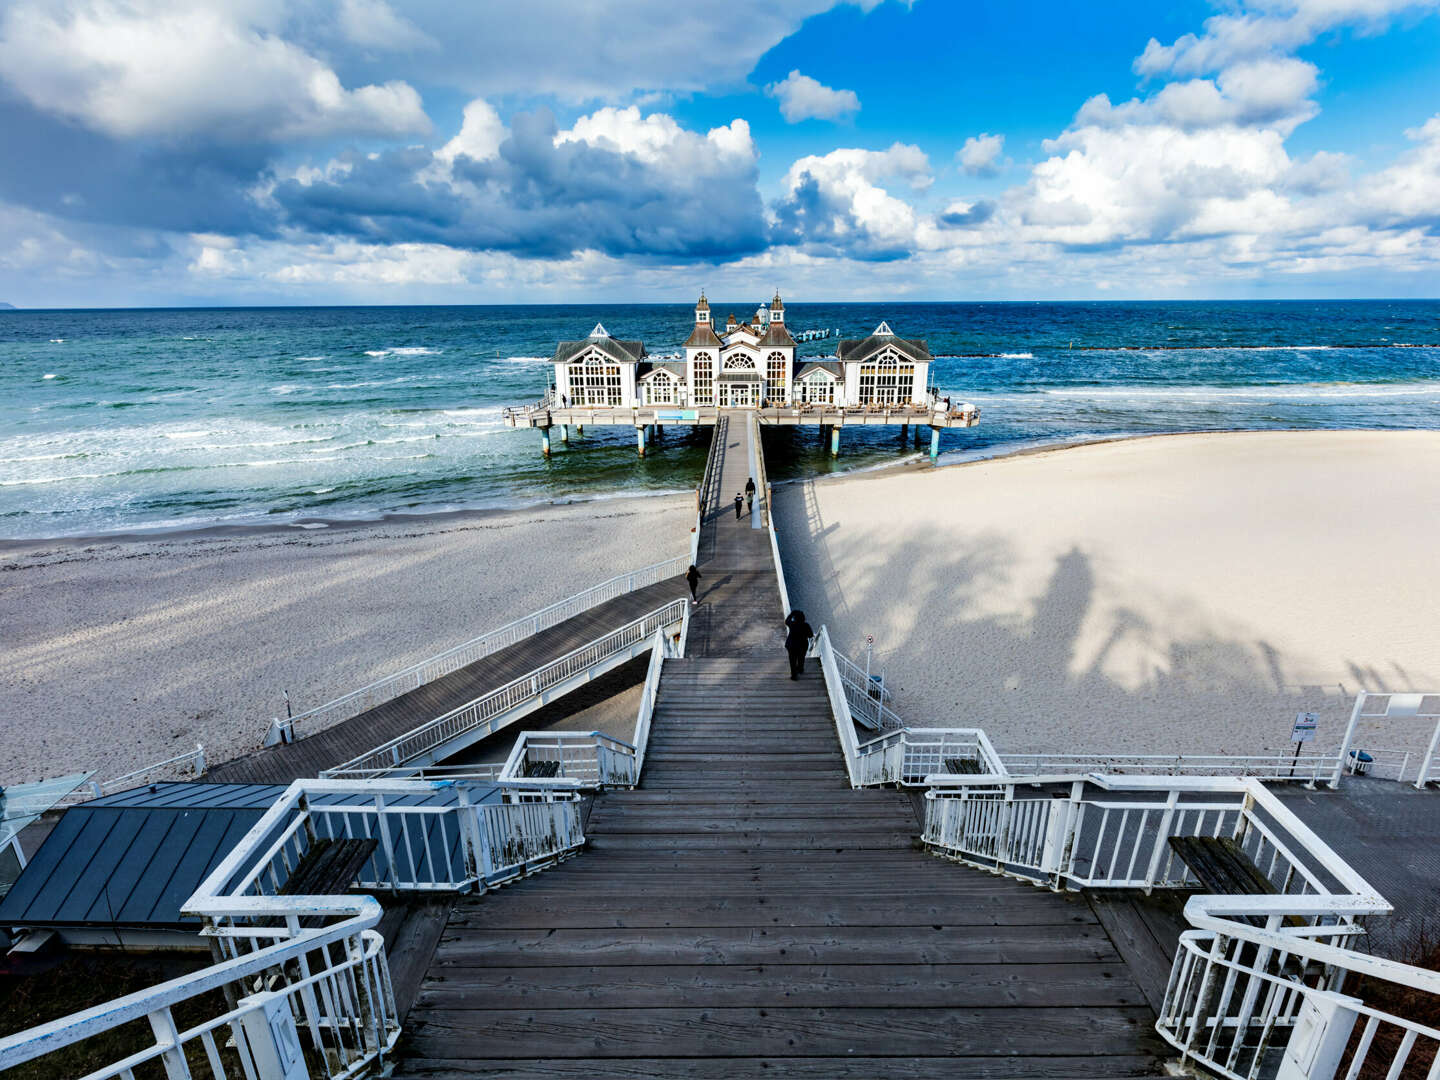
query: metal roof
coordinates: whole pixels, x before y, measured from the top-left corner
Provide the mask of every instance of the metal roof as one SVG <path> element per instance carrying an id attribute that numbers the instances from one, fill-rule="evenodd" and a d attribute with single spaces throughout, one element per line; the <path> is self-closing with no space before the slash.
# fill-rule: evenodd
<path id="1" fill-rule="evenodd" d="M 932 359 L 925 339 L 905 339 L 889 335 L 873 334 L 863 339 L 848 339 L 840 341 L 837 346 L 837 356 L 844 362 L 861 362 L 888 346 L 917 362 L 927 362 Z M 889 329 L 883 322 L 880 326 Z"/>
<path id="2" fill-rule="evenodd" d="M 636 363 L 646 355 L 643 341 L 623 340 L 606 336 L 588 338 L 581 341 L 560 341 L 553 358 L 554 363 L 566 363 L 592 347 L 619 363 Z"/>
<path id="3" fill-rule="evenodd" d="M 73 807 L 65 813 L 0 904 L 0 925 L 50 926 L 105 925 L 158 928 L 194 926 L 199 920 L 181 916 L 180 908 L 210 872 L 286 789 L 285 785 L 184 783 L 170 782 L 133 789 Z M 425 794 L 387 798 L 387 805 L 447 805 L 458 800 L 456 789 L 446 786 Z M 352 802 L 355 797 L 340 793 L 318 795 L 309 800 L 314 808 Z M 451 826 L 446 835 L 454 838 L 446 855 L 452 865 L 460 858 L 458 830 Z M 431 844 L 412 855 L 397 849 L 396 857 L 425 863 Z M 498 800 L 498 788 L 492 788 L 474 802 Z M 376 865 L 376 876 L 383 878 L 389 867 Z M 433 877 L 419 864 L 420 878 Z M 438 870 L 449 875 L 450 866 Z"/>

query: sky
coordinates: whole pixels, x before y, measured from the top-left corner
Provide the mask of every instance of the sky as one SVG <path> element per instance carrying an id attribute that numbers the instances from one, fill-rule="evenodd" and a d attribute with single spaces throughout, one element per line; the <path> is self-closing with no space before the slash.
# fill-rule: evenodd
<path id="1" fill-rule="evenodd" d="M 1076 4 L 1070 0 L 734 0 L 719 6 L 656 0 L 529 0 L 525 3 L 369 0 L 0 0 L 0 299 L 21 307 L 418 303 L 686 302 L 698 292 L 824 300 L 1440 297 L 1440 0 L 1155 0 Z"/>

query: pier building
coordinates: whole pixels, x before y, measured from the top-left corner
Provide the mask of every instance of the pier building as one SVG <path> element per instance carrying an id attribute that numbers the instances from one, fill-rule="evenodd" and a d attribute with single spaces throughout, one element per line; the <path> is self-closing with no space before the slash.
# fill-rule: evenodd
<path id="1" fill-rule="evenodd" d="M 632 426 L 637 429 L 637 446 L 642 456 L 654 427 L 677 424 L 713 426 L 721 409 L 753 410 L 762 424 L 789 426 L 809 425 L 829 429 L 832 453 L 839 453 L 839 429 L 847 425 L 924 425 L 931 428 L 931 456 L 938 456 L 940 429 L 973 426 L 980 416 L 977 407 L 943 398 L 931 381 L 933 359 L 925 340 L 901 338 L 885 320 L 864 338 L 838 339 L 834 356 L 798 359 L 797 342 L 786 321 L 786 307 L 778 291 L 768 305 L 762 305 L 747 321 L 729 315 L 722 324 L 716 322 L 703 292 L 694 308 L 694 323 L 679 355 L 653 358 L 642 341 L 615 338 L 599 322 L 584 339 L 559 342 L 553 357 L 554 382 L 541 401 L 506 410 L 507 425 L 540 429 L 544 454 L 551 450 L 551 428 L 559 427 L 561 442 L 568 442 L 570 428 L 587 425 Z"/>

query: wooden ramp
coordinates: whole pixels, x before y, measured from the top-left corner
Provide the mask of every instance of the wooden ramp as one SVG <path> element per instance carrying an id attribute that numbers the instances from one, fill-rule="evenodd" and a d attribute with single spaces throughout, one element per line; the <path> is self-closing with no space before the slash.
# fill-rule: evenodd
<path id="1" fill-rule="evenodd" d="M 598 796 L 588 825 L 589 853 L 497 893 L 461 901 L 451 918 L 409 1019 L 399 1077 L 619 1078 L 886 1077 L 1119 1077 L 1159 1075 L 1164 1052 L 1144 997 L 1085 900 L 956 866 L 912 848 L 918 827 L 908 795 L 893 791 L 849 789 L 817 662 L 794 682 L 779 646 L 780 605 L 768 564 L 745 565 L 752 529 L 736 527 L 732 510 L 712 521 L 708 605 L 747 604 L 744 620 L 717 613 L 700 656 L 665 663 L 641 789 Z"/>
<path id="2" fill-rule="evenodd" d="M 290 744 L 268 747 L 210 768 L 202 779 L 220 783 L 289 783 L 296 779 L 317 776 L 321 770 L 333 767 L 530 672 L 680 597 L 687 590 L 682 576 L 636 590 L 596 606 L 557 625 L 345 721 Z"/>

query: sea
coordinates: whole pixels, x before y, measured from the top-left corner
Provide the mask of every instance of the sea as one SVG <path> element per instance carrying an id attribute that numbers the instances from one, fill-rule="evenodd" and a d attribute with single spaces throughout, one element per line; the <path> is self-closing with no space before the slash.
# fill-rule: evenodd
<path id="1" fill-rule="evenodd" d="M 15 540 L 259 524 L 314 527 L 337 521 L 690 491 L 703 467 L 708 434 L 674 429 L 640 461 L 631 429 L 590 428 L 544 459 L 536 431 L 506 429 L 502 408 L 540 398 L 551 378 L 548 360 L 558 340 L 583 338 L 598 321 L 615 337 L 641 339 L 653 357 L 679 356 L 694 317 L 688 304 L 654 305 L 383 307 L 0 311 L 0 538 Z M 978 427 L 941 433 L 942 465 L 1050 445 L 1161 433 L 1246 429 L 1440 428 L 1440 301 L 1359 300 L 1268 302 L 786 304 L 791 329 L 831 330 L 831 337 L 801 345 L 801 358 L 832 356 L 837 337 L 863 337 L 884 319 L 902 336 L 925 339 L 936 358 L 932 380 L 944 396 L 982 408 Z M 919 459 L 923 451 L 894 428 L 844 429 L 840 457 L 832 460 L 815 429 L 768 432 L 765 440 L 772 481 Z M 753 302 L 712 302 L 716 314 L 750 315 Z"/>

